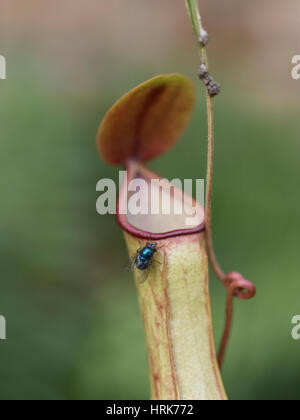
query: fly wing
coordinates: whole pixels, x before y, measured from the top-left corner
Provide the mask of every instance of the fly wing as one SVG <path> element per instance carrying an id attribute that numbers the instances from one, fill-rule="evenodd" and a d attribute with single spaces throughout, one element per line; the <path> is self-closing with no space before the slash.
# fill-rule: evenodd
<path id="1" fill-rule="evenodd" d="M 136 269 L 135 271 L 138 282 L 142 284 L 146 282 L 150 274 L 151 268 L 151 266 L 148 267 L 148 268 L 144 270 L 140 270 Z"/>
<path id="2" fill-rule="evenodd" d="M 124 267 L 126 271 L 135 271 L 136 267 L 135 261 L 136 263 L 137 254 L 135 255 L 130 257 L 129 262 L 128 261 L 123 265 L 126 267 Z"/>

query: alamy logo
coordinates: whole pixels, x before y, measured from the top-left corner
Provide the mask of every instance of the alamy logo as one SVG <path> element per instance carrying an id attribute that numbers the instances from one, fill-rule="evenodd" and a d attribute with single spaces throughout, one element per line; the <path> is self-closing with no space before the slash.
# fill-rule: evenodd
<path id="1" fill-rule="evenodd" d="M 6 60 L 4 56 L 0 55 L 0 79 L 4 80 L 5 78 L 6 80 Z"/>
<path id="2" fill-rule="evenodd" d="M 204 204 L 204 195 L 205 185 L 203 179 L 198 179 L 194 181 L 186 178 L 183 182 L 177 178 L 169 182 L 167 179 L 153 179 L 147 181 L 142 178 L 137 178 L 133 179 L 128 182 L 128 174 L 126 170 L 119 173 L 119 190 L 121 190 L 123 199 L 117 207 L 117 185 L 112 179 L 101 179 L 97 184 L 96 190 L 101 193 L 96 204 L 97 213 L 101 215 L 118 213 L 124 215 L 130 215 L 134 216 L 141 215 L 181 215 L 185 217 L 185 222 L 187 226 L 193 226 L 198 222 L 202 215 Z M 196 202 L 192 200 L 193 191 L 196 191 Z M 125 191 L 121 186 L 127 185 Z M 176 191 L 180 192 L 180 196 L 176 195 Z"/>
<path id="3" fill-rule="evenodd" d="M 295 340 L 299 340 L 300 338 L 300 315 L 295 315 L 292 320 L 292 323 L 294 326 L 292 330 L 292 338 Z"/>
<path id="4" fill-rule="evenodd" d="M 0 315 L 0 340 L 6 340 L 6 321 L 5 317 Z"/>
<path id="5" fill-rule="evenodd" d="M 295 65 L 292 70 L 292 78 L 295 80 L 299 80 L 300 78 L 300 55 L 295 55 L 292 59 L 292 64 L 294 64 Z"/>

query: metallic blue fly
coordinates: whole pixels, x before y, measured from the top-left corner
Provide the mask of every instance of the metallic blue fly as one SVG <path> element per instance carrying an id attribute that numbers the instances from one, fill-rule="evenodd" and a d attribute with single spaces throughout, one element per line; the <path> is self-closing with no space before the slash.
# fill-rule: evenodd
<path id="1" fill-rule="evenodd" d="M 148 242 L 145 247 L 142 248 L 137 251 L 137 254 L 135 260 L 135 265 L 137 269 L 143 271 L 147 269 L 152 265 L 153 261 L 154 255 L 157 251 L 157 244 L 155 243 L 150 243 Z"/>
<path id="2" fill-rule="evenodd" d="M 146 246 L 137 250 L 136 254 L 133 258 L 133 264 L 140 274 L 143 274 L 143 276 L 140 276 L 140 282 L 142 283 L 146 281 L 150 271 L 150 269 L 153 263 L 158 261 L 154 260 L 155 253 L 158 251 L 157 243 L 153 243 L 147 242 Z"/>

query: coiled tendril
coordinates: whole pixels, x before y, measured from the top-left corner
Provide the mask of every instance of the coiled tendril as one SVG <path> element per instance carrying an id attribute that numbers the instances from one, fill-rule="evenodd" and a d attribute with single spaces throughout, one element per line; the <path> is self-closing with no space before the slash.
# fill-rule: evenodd
<path id="1" fill-rule="evenodd" d="M 256 294 L 256 287 L 249 281 L 244 278 L 240 273 L 236 272 L 232 272 L 227 274 L 222 281 L 227 289 L 226 310 L 226 315 L 225 326 L 223 335 L 220 346 L 218 357 L 218 361 L 220 368 L 222 368 L 225 356 L 226 350 L 232 327 L 233 317 L 233 303 L 234 297 L 244 300 L 252 299 Z"/>

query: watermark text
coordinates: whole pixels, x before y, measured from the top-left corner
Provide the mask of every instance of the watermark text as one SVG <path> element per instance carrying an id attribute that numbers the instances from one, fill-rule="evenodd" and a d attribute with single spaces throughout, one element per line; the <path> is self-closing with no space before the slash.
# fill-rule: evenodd
<path id="1" fill-rule="evenodd" d="M 0 340 L 6 340 L 6 320 L 4 316 L 0 315 Z"/>
<path id="2" fill-rule="evenodd" d="M 5 80 L 6 78 L 6 60 L 4 56 L 2 55 L 0 55 L 0 79 Z"/>
<path id="3" fill-rule="evenodd" d="M 291 333 L 293 340 L 300 340 L 300 315 L 295 315 L 292 319 L 292 325 L 294 325 L 294 327 L 292 329 L 292 333 Z"/>
<path id="4" fill-rule="evenodd" d="M 292 69 L 292 78 L 295 80 L 299 80 L 300 78 L 300 55 L 295 55 L 292 59 L 292 64 L 295 66 Z"/>
<path id="5" fill-rule="evenodd" d="M 117 185 L 112 179 L 103 179 L 99 180 L 96 187 L 96 191 L 101 193 L 96 202 L 96 210 L 99 215 L 113 214 L 130 215 L 134 216 L 143 215 L 155 216 L 158 215 L 177 215 L 184 216 L 186 225 L 191 226 L 195 225 L 202 215 L 204 205 L 205 183 L 203 179 L 198 179 L 194 181 L 191 179 L 186 179 L 182 182 L 179 178 L 169 181 L 166 179 L 146 179 L 139 177 L 129 180 L 127 171 L 121 171 L 119 174 L 119 186 L 120 194 L 119 207 L 117 204 Z M 192 199 L 195 194 L 196 200 Z"/>

